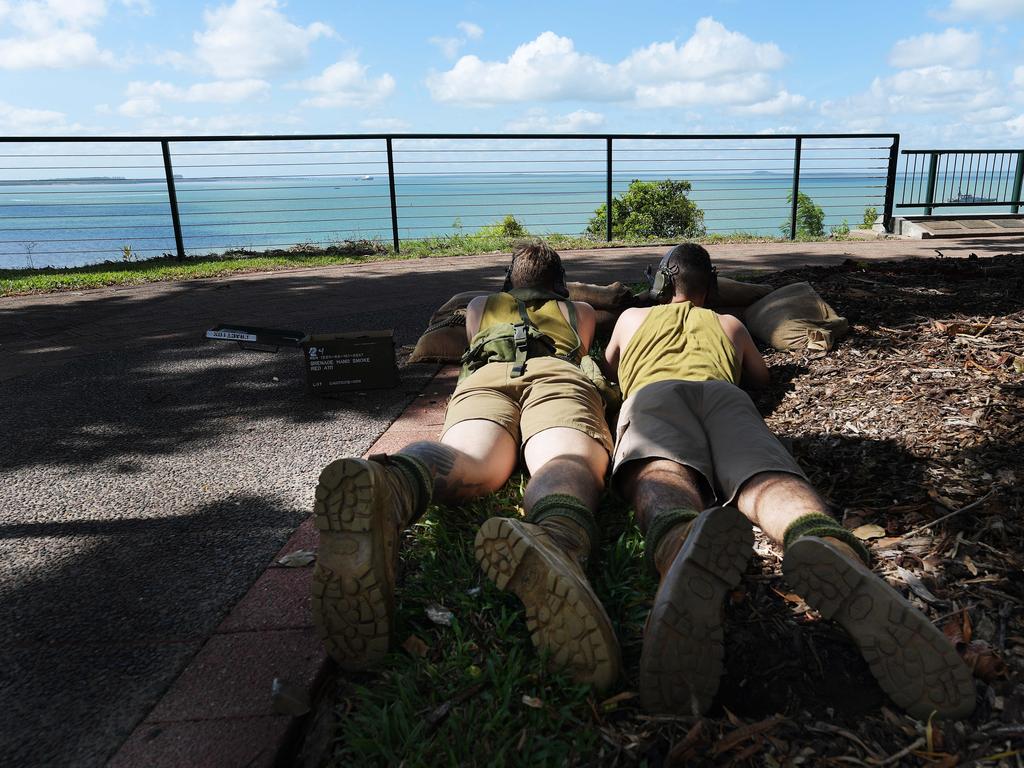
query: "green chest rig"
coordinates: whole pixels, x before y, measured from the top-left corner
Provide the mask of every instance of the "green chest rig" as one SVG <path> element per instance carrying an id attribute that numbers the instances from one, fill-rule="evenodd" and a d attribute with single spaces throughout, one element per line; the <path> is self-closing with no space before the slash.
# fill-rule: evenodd
<path id="1" fill-rule="evenodd" d="M 460 381 L 490 362 L 515 362 L 510 376 L 514 378 L 522 377 L 528 359 L 539 357 L 555 357 L 579 366 L 582 357 L 575 305 L 563 296 L 545 291 L 524 288 L 506 290 L 516 301 L 521 321 L 514 323 L 497 323 L 478 333 L 467 351 L 462 355 Z M 539 299 L 565 302 L 570 326 L 576 338 L 575 347 L 566 354 L 558 354 L 553 340 L 534 325 L 528 316 L 526 302 Z"/>

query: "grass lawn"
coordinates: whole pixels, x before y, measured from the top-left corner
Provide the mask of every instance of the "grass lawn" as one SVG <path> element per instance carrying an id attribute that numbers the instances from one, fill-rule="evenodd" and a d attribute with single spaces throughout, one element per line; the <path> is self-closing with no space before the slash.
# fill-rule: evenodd
<path id="1" fill-rule="evenodd" d="M 107 261 L 99 264 L 64 268 L 50 267 L 11 269 L 0 269 L 0 296 L 51 292 L 223 276 L 229 274 L 389 260 L 478 254 L 510 251 L 517 238 L 485 234 L 458 234 L 403 242 L 397 255 L 391 246 L 380 241 L 352 241 L 328 246 L 298 245 L 290 249 L 261 252 L 243 250 L 193 257 L 180 261 L 172 256 L 136 261 Z M 586 249 L 660 244 L 659 241 L 604 241 L 575 236 L 550 235 L 545 238 L 557 249 Z M 738 242 L 773 242 L 781 239 L 740 234 L 727 236 L 711 236 L 700 241 L 707 243 Z"/>
<path id="2" fill-rule="evenodd" d="M 565 765 L 606 753 L 601 727 L 606 718 L 614 716 L 620 701 L 630 702 L 633 695 L 603 697 L 573 683 L 562 673 L 548 670 L 529 640 L 521 605 L 513 594 L 500 592 L 482 574 L 473 556 L 473 541 L 479 525 L 490 516 L 521 514 L 522 479 L 516 476 L 500 492 L 460 508 L 434 507 L 404 538 L 402 552 L 403 576 L 394 637 L 400 647 L 383 662 L 381 674 L 347 684 L 338 708 L 347 714 L 341 717 L 332 765 L 390 765 L 423 766 L 448 765 Z M 598 517 L 604 536 L 592 575 L 594 586 L 610 616 L 622 646 L 625 665 L 634 669 L 639 660 L 642 627 L 656 586 L 644 569 L 641 539 L 622 504 L 608 496 Z M 433 623 L 426 609 L 440 605 L 452 613 L 451 626 Z"/>

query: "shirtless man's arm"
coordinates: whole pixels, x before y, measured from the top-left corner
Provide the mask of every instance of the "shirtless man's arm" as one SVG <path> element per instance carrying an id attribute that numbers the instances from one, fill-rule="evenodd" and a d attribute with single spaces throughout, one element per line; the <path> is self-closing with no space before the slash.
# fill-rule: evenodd
<path id="1" fill-rule="evenodd" d="M 732 342 L 740 359 L 743 383 L 755 388 L 767 386 L 770 382 L 770 372 L 754 342 L 749 332 L 741 321 L 732 315 L 719 315 L 719 320 L 724 332 Z"/>

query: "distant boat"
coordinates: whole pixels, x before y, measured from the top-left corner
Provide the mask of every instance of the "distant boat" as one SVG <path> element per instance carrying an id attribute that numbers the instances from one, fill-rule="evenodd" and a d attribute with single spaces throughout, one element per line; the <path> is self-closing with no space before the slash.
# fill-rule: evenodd
<path id="1" fill-rule="evenodd" d="M 365 181 L 369 181 L 374 179 L 375 178 L 371 175 L 364 175 L 360 177 L 360 180 Z"/>
<path id="2" fill-rule="evenodd" d="M 964 204 L 979 203 L 991 203 L 996 202 L 994 198 L 978 196 L 971 194 L 962 192 L 951 198 L 946 202 L 953 203 L 960 203 Z"/>

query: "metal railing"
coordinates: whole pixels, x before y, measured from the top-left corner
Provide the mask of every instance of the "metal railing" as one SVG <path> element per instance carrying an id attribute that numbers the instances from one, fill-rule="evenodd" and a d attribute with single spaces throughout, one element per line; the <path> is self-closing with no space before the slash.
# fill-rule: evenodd
<path id="1" fill-rule="evenodd" d="M 902 197 L 895 208 L 924 208 L 924 215 L 931 215 L 935 207 L 961 207 L 1010 206 L 1010 213 L 1017 214 L 1021 203 L 1021 189 L 1024 176 L 1024 150 L 995 149 L 991 150 L 903 150 Z"/>
<path id="2" fill-rule="evenodd" d="M 798 234 L 798 202 L 804 193 L 824 210 L 826 227 L 860 219 L 866 207 L 882 208 L 887 224 L 892 216 L 900 136 L 887 134 L 716 135 L 454 134 L 141 137 L 0 137 L 0 267 L 19 257 L 30 265 L 141 258 L 167 253 L 181 257 L 210 253 L 294 248 L 357 239 L 389 240 L 397 252 L 403 240 L 466 235 L 493 226 L 509 215 L 535 234 L 563 233 L 612 240 L 617 222 L 607 214 L 601 227 L 594 215 L 601 206 L 608 213 L 634 180 L 686 180 L 693 186 L 687 196 L 702 210 L 706 233 Z"/>

